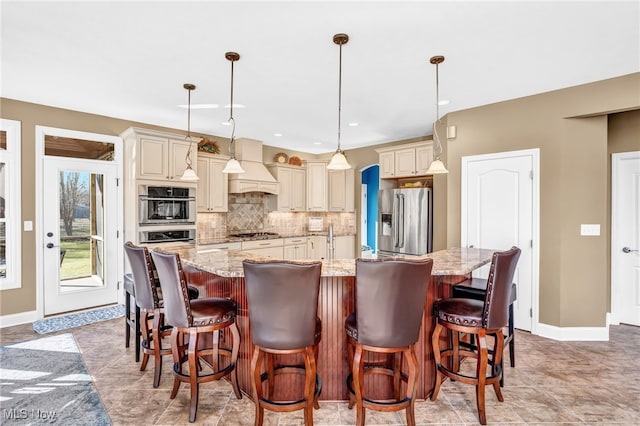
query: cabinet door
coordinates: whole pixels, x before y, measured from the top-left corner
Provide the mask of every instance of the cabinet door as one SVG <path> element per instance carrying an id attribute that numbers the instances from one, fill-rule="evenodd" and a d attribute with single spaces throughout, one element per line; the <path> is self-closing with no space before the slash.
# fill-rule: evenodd
<path id="1" fill-rule="evenodd" d="M 198 158 L 197 163 L 197 174 L 199 178 L 197 184 L 196 200 L 197 212 L 208 212 L 210 207 L 209 199 L 210 189 L 210 179 L 209 160 L 205 158 Z"/>
<path id="2" fill-rule="evenodd" d="M 380 178 L 390 178 L 395 177 L 395 153 L 393 151 L 389 152 L 379 153 L 380 173 Z"/>
<path id="3" fill-rule="evenodd" d="M 277 206 L 279 211 L 292 211 L 291 197 L 292 199 L 292 186 L 291 182 L 292 170 L 288 168 L 282 168 L 277 168 L 277 179 L 280 184 L 280 188 L 279 192 L 277 196 Z"/>
<path id="4" fill-rule="evenodd" d="M 344 170 L 328 170 L 329 196 L 328 195 L 329 202 L 329 211 L 335 211 L 342 212 L 346 211 L 346 203 L 345 205 L 346 198 L 345 175 Z"/>
<path id="5" fill-rule="evenodd" d="M 279 259 L 283 259 L 283 247 L 269 247 L 265 248 L 246 250 L 242 250 L 248 253 L 260 256 L 264 256 Z"/>
<path id="6" fill-rule="evenodd" d="M 308 238 L 307 251 L 307 258 L 313 260 L 325 259 L 327 256 L 327 240 L 326 236 L 312 236 Z"/>
<path id="7" fill-rule="evenodd" d="M 433 146 L 431 145 L 424 146 L 415 148 L 415 157 L 416 171 L 416 175 L 425 175 L 430 165 L 433 160 Z"/>
<path id="8" fill-rule="evenodd" d="M 139 173 L 139 178 L 146 179 L 161 180 L 165 180 L 169 179 L 168 166 L 168 158 L 169 154 L 168 147 L 168 139 L 145 136 L 140 138 L 138 143 Z"/>
<path id="9" fill-rule="evenodd" d="M 307 205 L 307 211 L 327 211 L 327 171 L 325 162 L 315 163 L 307 162 L 307 183 L 306 187 Z"/>
<path id="10" fill-rule="evenodd" d="M 292 246 L 284 246 L 283 251 L 283 258 L 286 260 L 296 260 L 296 249 L 295 251 L 296 246 L 290 245 Z"/>
<path id="11" fill-rule="evenodd" d="M 169 180 L 180 180 L 180 179 L 186 168 L 186 155 L 191 145 L 191 142 L 180 140 L 169 140 Z M 197 143 L 193 143 L 193 147 L 191 152 L 192 166 L 197 171 Z"/>
<path id="12" fill-rule="evenodd" d="M 354 248 L 355 236 L 335 236 L 334 239 L 334 259 L 355 259 Z"/>
<path id="13" fill-rule="evenodd" d="M 209 207 L 212 212 L 228 212 L 228 175 L 222 172 L 226 165 L 226 160 L 210 159 L 209 162 L 209 177 L 210 181 L 209 188 L 210 186 L 209 195 Z"/>
<path id="14" fill-rule="evenodd" d="M 306 188 L 305 173 L 304 169 L 297 170 L 292 168 L 290 177 L 291 181 L 290 188 L 290 207 L 292 211 L 304 211 L 305 209 Z"/>
<path id="15" fill-rule="evenodd" d="M 411 176 L 415 175 L 415 148 L 408 148 L 395 151 L 395 177 L 400 177 Z"/>

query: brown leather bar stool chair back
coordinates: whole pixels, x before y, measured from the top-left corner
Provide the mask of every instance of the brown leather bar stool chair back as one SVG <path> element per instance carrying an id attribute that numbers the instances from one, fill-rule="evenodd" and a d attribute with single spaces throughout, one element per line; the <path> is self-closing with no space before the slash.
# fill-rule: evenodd
<path id="1" fill-rule="evenodd" d="M 168 254 L 152 251 L 151 255 L 155 264 L 163 295 L 166 320 L 173 328 L 171 335 L 171 346 L 174 364 L 174 382 L 170 397 L 174 400 L 182 382 L 190 383 L 190 403 L 189 422 L 195 422 L 198 403 L 200 383 L 212 381 L 230 375 L 232 386 L 238 399 L 242 398 L 238 385 L 236 365 L 239 351 L 240 335 L 236 322 L 237 306 L 235 301 L 224 298 L 203 298 L 190 300 L 188 287 L 179 256 L 175 254 Z M 232 336 L 232 348 L 222 347 L 219 343 L 220 332 L 228 328 Z M 204 334 L 211 334 L 211 345 L 204 345 Z M 224 367 L 220 361 L 221 356 L 229 360 Z M 188 362 L 188 371 L 184 372 L 184 362 Z M 208 365 L 211 369 L 206 371 L 202 364 Z"/>
<path id="2" fill-rule="evenodd" d="M 510 250 L 493 253 L 487 284 L 485 299 L 481 301 L 473 299 L 457 298 L 441 299 L 434 304 L 434 315 L 438 318 L 432 337 L 432 343 L 437 372 L 435 387 L 430 399 L 436 400 L 444 376 L 456 381 L 476 385 L 476 402 L 480 423 L 486 425 L 485 398 L 485 385 L 492 385 L 499 401 L 504 401 L 499 384 L 502 373 L 502 355 L 504 348 L 504 336 L 502 330 L 508 323 L 513 277 L 520 254 L 520 249 L 514 246 Z M 475 376 L 471 376 L 459 373 L 460 357 L 476 358 Z M 460 344 L 459 333 L 465 333 L 475 335 L 477 349 L 471 350 Z M 440 349 L 442 329 L 452 330 L 452 348 Z M 487 375 L 487 367 L 490 363 L 486 335 L 494 335 L 493 358 L 491 362 L 494 368 Z M 449 365 L 442 360 L 452 358 Z"/>
<path id="3" fill-rule="evenodd" d="M 253 381 L 252 386 L 256 409 L 255 425 L 263 425 L 264 409 L 279 412 L 288 412 L 303 409 L 305 426 L 313 425 L 313 407 L 318 408 L 317 398 L 321 390 L 321 382 L 317 372 L 318 345 L 321 337 L 321 323 L 317 315 L 321 266 L 321 262 L 298 263 L 283 261 L 270 261 L 262 262 L 245 260 L 243 263 L 251 332 L 254 350 L 251 366 Z M 275 400 L 276 394 L 276 377 L 288 374 L 301 374 L 305 376 L 304 394 L 302 398 L 295 400 L 288 400 L 292 391 L 286 392 L 287 400 Z M 305 365 L 289 364 L 287 360 L 291 359 L 293 354 L 301 354 Z M 280 355 L 277 366 L 274 360 L 274 355 Z M 268 386 L 265 394 L 263 384 L 266 380 Z"/>
<path id="4" fill-rule="evenodd" d="M 486 296 L 487 280 L 483 278 L 478 278 L 474 277 L 466 280 L 452 287 L 452 297 L 457 298 L 466 298 L 484 301 Z M 508 346 L 509 352 L 510 366 L 515 368 L 515 338 L 514 315 L 514 308 L 513 304 L 517 299 L 517 286 L 514 282 L 511 287 L 508 315 L 507 333 L 504 336 L 504 344 Z M 470 343 L 459 341 L 460 346 L 466 346 L 471 349 L 476 349 L 474 336 L 471 335 Z M 500 380 L 500 386 L 504 387 L 504 370 L 501 365 L 502 374 Z M 493 364 L 493 359 L 489 359 L 492 366 L 494 368 Z M 490 351 L 489 355 L 493 355 L 493 351 Z"/>
<path id="5" fill-rule="evenodd" d="M 349 359 L 352 367 L 347 383 L 350 393 L 349 409 L 356 404 L 356 425 L 365 425 L 365 408 L 381 411 L 398 411 L 406 409 L 407 425 L 415 425 L 414 409 L 416 384 L 418 377 L 418 365 L 414 345 L 418 341 L 433 263 L 431 259 L 424 260 L 372 259 L 356 259 L 356 312 L 351 314 L 344 323 L 348 338 Z M 365 373 L 393 376 L 394 394 L 393 399 L 377 400 L 365 396 Z M 392 365 L 385 361 L 365 361 L 366 352 L 392 354 L 393 360 Z M 402 371 L 402 357 L 406 362 L 407 372 Z M 406 382 L 406 392 L 401 392 L 401 381 Z"/>
<path id="6" fill-rule="evenodd" d="M 139 310 L 138 323 L 136 327 L 136 335 L 139 329 L 142 340 L 140 344 L 143 356 L 140 371 L 145 371 L 150 356 L 154 357 L 154 376 L 153 387 L 158 388 L 162 369 L 162 356 L 171 354 L 171 348 L 162 349 L 162 337 L 170 335 L 170 328 L 164 325 L 164 312 L 159 300 L 157 292 L 158 283 L 155 277 L 153 264 L 148 251 L 146 247 L 137 246 L 130 242 L 126 242 L 124 247 L 131 266 L 136 306 Z"/>

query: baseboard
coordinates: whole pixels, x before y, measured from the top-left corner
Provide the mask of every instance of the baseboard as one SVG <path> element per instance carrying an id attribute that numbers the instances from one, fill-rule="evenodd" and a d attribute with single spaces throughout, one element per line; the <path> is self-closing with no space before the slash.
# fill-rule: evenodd
<path id="1" fill-rule="evenodd" d="M 603 327 L 560 327 L 542 323 L 538 323 L 536 329 L 536 334 L 542 337 L 548 338 L 560 341 L 609 341 L 609 328 L 608 324 Z"/>
<path id="2" fill-rule="evenodd" d="M 0 328 L 1 328 L 33 322 L 39 319 L 37 311 L 28 311 L 20 313 L 0 316 Z"/>

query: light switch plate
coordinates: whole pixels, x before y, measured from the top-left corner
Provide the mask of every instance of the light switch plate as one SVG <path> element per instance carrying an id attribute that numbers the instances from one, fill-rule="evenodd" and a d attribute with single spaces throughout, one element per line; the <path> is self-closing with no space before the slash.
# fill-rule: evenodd
<path id="1" fill-rule="evenodd" d="M 600 234 L 600 224 L 581 224 L 581 236 L 599 236 Z"/>
<path id="2" fill-rule="evenodd" d="M 33 229 L 33 222 L 31 221 L 24 221 L 24 231 L 32 231 Z"/>

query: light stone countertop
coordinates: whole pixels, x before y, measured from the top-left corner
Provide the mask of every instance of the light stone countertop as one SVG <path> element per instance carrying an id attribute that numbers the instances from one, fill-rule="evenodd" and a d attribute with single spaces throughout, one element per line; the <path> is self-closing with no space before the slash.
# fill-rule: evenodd
<path id="1" fill-rule="evenodd" d="M 204 271 L 210 272 L 222 277 L 244 277 L 242 262 L 244 259 L 261 260 L 269 260 L 269 258 L 235 250 L 221 250 L 209 248 L 205 245 L 198 245 L 172 244 L 169 243 L 155 246 L 158 250 L 171 253 L 177 253 L 183 263 Z M 465 275 L 482 266 L 489 263 L 494 250 L 473 248 L 452 248 L 428 254 L 424 256 L 410 256 L 411 259 L 433 258 L 434 262 L 432 274 L 437 276 L 458 275 Z M 345 276 L 355 276 L 355 259 L 340 259 L 328 260 L 324 259 L 322 263 L 322 277 Z"/>

